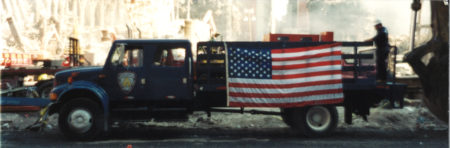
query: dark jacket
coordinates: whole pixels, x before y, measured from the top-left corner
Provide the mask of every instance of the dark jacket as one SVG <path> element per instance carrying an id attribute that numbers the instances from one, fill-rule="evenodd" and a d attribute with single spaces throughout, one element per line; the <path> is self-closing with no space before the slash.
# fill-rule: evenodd
<path id="1" fill-rule="evenodd" d="M 388 36 L 388 32 L 386 28 L 384 27 L 380 27 L 382 28 L 377 29 L 377 35 L 373 38 L 373 42 L 374 41 L 377 48 L 385 48 L 389 46 Z"/>

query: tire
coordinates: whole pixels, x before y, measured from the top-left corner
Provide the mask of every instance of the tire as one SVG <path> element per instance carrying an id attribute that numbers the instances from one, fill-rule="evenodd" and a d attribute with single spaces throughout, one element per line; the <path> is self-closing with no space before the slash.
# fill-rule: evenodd
<path id="1" fill-rule="evenodd" d="M 327 136 L 335 130 L 337 126 L 338 120 L 338 116 L 337 111 L 335 106 L 324 106 L 318 105 L 316 106 L 310 106 L 301 108 L 297 108 L 293 109 L 290 119 L 292 122 L 292 128 L 297 132 L 307 137 L 320 137 Z"/>
<path id="2" fill-rule="evenodd" d="M 53 82 L 51 81 L 47 81 L 49 82 L 44 82 L 38 86 L 37 87 L 37 91 L 39 95 L 40 99 L 41 98 L 49 99 L 49 95 L 51 90 L 52 90 L 53 86 Z"/>
<path id="3" fill-rule="evenodd" d="M 104 117 L 103 113 L 102 108 L 99 104 L 87 98 L 76 98 L 69 101 L 63 105 L 60 111 L 59 116 L 58 123 L 61 131 L 67 138 L 75 140 L 93 140 L 97 138 L 102 134 L 104 126 Z M 75 122 L 74 119 L 80 120 L 77 122 Z"/>

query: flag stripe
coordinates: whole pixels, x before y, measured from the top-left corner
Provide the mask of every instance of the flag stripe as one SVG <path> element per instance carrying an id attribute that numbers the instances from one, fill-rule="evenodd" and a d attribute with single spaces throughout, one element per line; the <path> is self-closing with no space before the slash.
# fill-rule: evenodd
<path id="1" fill-rule="evenodd" d="M 260 84 L 242 83 L 229 83 L 229 87 L 232 88 L 269 88 L 276 89 L 287 88 L 304 87 L 317 85 L 332 84 L 340 84 L 342 80 L 338 79 L 334 79 L 336 80 L 325 80 L 309 82 L 300 83 L 290 84 L 281 84 L 277 85 L 269 84 Z"/>
<path id="2" fill-rule="evenodd" d="M 272 73 L 274 75 L 285 75 L 298 74 L 302 74 L 315 72 L 324 71 L 341 70 L 341 65 L 325 65 L 327 66 L 323 66 L 311 67 L 299 69 L 283 70 L 273 70 Z"/>
<path id="3" fill-rule="evenodd" d="M 272 61 L 287 61 L 304 60 L 314 58 L 327 57 L 325 56 L 340 55 L 341 53 L 341 51 L 334 51 L 332 52 L 327 52 L 315 54 L 309 55 L 298 56 L 298 55 L 294 57 L 272 57 Z"/>
<path id="4" fill-rule="evenodd" d="M 326 76 L 332 74 L 341 74 L 341 70 L 332 70 L 328 71 L 320 71 L 316 72 L 304 73 L 284 75 L 274 75 L 273 74 L 272 79 L 277 79 L 281 80 L 286 79 L 293 79 L 306 77 L 317 76 Z"/>
<path id="5" fill-rule="evenodd" d="M 232 97 L 254 98 L 270 98 L 274 99 L 285 98 L 300 97 L 304 96 L 321 95 L 333 93 L 342 93 L 342 89 L 340 88 L 338 89 L 332 89 L 322 90 L 318 90 L 303 92 L 285 93 L 274 93 L 270 94 L 252 93 L 247 93 L 233 92 L 229 92 L 229 95 Z"/>
<path id="6" fill-rule="evenodd" d="M 271 49 L 272 53 L 288 53 L 297 52 L 308 51 L 324 49 L 328 49 L 332 47 L 334 47 L 340 45 L 340 43 L 335 43 L 333 44 L 329 44 L 316 46 L 312 46 L 299 48 L 280 49 Z"/>
<path id="7" fill-rule="evenodd" d="M 294 107 L 305 106 L 309 105 L 324 104 L 334 104 L 343 102 L 343 99 L 341 98 L 329 98 L 331 99 L 322 100 L 304 101 L 295 102 L 283 103 L 264 103 L 246 102 L 231 102 L 230 101 L 229 106 L 236 106 L 255 107 Z"/>
<path id="8" fill-rule="evenodd" d="M 325 80 L 338 80 L 342 79 L 342 75 L 340 74 L 336 74 L 332 75 L 321 76 L 305 77 L 293 79 L 279 80 L 273 81 L 275 80 L 265 79 L 253 79 L 249 78 L 245 79 L 239 78 L 230 78 L 228 79 L 229 83 L 242 83 L 261 84 L 292 84 L 306 82 L 311 82 Z"/>
<path id="9" fill-rule="evenodd" d="M 286 65 L 276 66 L 272 65 L 272 69 L 275 70 L 284 70 L 299 69 L 311 67 L 323 66 L 330 65 L 341 65 L 341 61 L 339 60 L 335 60 L 333 61 L 326 61 L 310 63 L 298 64 Z"/>
<path id="10" fill-rule="evenodd" d="M 296 57 L 308 55 L 312 55 L 324 53 L 328 53 L 336 51 L 337 50 L 329 49 L 321 49 L 319 50 L 304 51 L 300 52 L 282 53 L 274 53 L 272 52 L 271 54 L 272 58 L 285 58 Z"/>
<path id="11" fill-rule="evenodd" d="M 305 101 L 323 100 L 326 99 L 338 99 L 343 98 L 343 93 L 330 93 L 326 94 L 323 94 L 315 95 L 300 97 L 280 98 L 274 99 L 276 98 L 250 98 L 236 97 L 230 98 L 230 102 L 247 102 L 252 103 L 250 102 L 265 103 L 291 103 Z"/>
<path id="12" fill-rule="evenodd" d="M 330 56 L 327 56 L 316 58 L 307 59 L 291 61 L 273 61 L 272 64 L 273 66 L 288 65 L 302 64 L 311 63 L 326 61 L 330 61 L 339 60 L 339 61 L 341 60 L 341 56 L 339 55 L 334 55 Z"/>
<path id="13" fill-rule="evenodd" d="M 337 89 L 342 88 L 342 85 L 340 84 L 328 84 L 326 85 L 319 85 L 302 87 L 292 88 L 275 89 L 271 88 L 264 88 L 266 89 L 260 88 L 237 88 L 231 87 L 229 91 L 231 92 L 238 93 L 252 93 L 267 94 L 286 93 L 294 93 L 319 90 Z"/>

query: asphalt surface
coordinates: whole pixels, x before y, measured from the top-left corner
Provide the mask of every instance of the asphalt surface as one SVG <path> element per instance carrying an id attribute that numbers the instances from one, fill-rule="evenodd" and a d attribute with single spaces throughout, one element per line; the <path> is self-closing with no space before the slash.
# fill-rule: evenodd
<path id="1" fill-rule="evenodd" d="M 300 136 L 294 133 L 288 128 L 274 128 L 258 129 L 254 128 L 242 129 L 223 129 L 219 128 L 213 129 L 204 129 L 169 127 L 135 127 L 133 128 L 113 129 L 109 134 L 102 138 L 95 141 L 72 141 L 67 139 L 57 130 L 37 132 L 23 130 L 19 131 L 2 131 L 1 142 L 1 147 L 120 147 L 125 148 L 129 145 L 134 148 L 143 147 L 345 147 L 349 148 L 356 147 L 423 147 L 431 148 L 432 147 L 441 148 L 448 147 L 448 131 L 385 131 L 377 129 L 362 129 L 354 128 L 348 129 L 338 128 L 336 132 L 331 136 L 319 138 L 308 138 Z"/>

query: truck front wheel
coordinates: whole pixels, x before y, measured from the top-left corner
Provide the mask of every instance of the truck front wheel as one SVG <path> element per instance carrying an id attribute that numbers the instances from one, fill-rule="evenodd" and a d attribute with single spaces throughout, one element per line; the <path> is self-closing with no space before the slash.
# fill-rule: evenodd
<path id="1" fill-rule="evenodd" d="M 335 106 L 326 106 L 318 105 L 316 106 L 310 106 L 301 108 L 297 108 L 293 109 L 292 114 L 291 112 L 292 127 L 297 131 L 308 137 L 316 137 L 325 136 L 334 131 L 337 126 L 338 120 L 338 116 L 337 111 Z"/>
<path id="2" fill-rule="evenodd" d="M 99 104 L 89 99 L 85 98 L 76 98 L 71 100 L 63 105 L 60 112 L 59 119 L 59 127 L 62 133 L 67 137 L 71 139 L 82 140 L 91 140 L 96 138 L 102 133 L 104 118 L 103 112 Z"/>

